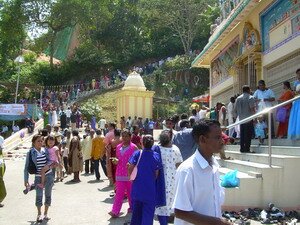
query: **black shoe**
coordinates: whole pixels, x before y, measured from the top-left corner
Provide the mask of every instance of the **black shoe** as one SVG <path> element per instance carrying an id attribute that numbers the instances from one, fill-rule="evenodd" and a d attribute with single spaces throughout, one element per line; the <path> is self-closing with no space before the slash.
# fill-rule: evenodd
<path id="1" fill-rule="evenodd" d="M 41 215 L 38 215 L 36 221 L 38 223 L 42 223 L 43 221 L 43 219 Z"/>

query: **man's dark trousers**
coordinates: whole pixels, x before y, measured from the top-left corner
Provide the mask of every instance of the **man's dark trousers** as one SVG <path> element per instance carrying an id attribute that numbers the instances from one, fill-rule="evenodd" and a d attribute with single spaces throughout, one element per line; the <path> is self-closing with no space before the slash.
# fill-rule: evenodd
<path id="1" fill-rule="evenodd" d="M 90 173 L 88 172 L 93 173 L 94 173 L 94 164 L 93 160 L 89 159 L 87 160 L 85 160 L 85 173 Z"/>
<path id="2" fill-rule="evenodd" d="M 253 125 L 253 121 L 249 121 L 251 122 L 245 123 L 240 125 L 240 151 L 243 152 L 250 152 L 251 141 L 253 134 L 254 129 Z"/>
<path id="3" fill-rule="evenodd" d="M 101 166 L 105 175 L 107 176 L 106 165 L 106 159 L 104 156 L 104 158 L 96 160 L 94 160 L 94 167 L 96 179 L 100 180 L 98 179 L 100 179 L 99 164 L 99 160 L 101 164 Z"/>

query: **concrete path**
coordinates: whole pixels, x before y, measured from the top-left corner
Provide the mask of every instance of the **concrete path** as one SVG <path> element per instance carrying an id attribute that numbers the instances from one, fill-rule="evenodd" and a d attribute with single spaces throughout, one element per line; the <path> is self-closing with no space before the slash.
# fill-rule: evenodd
<path id="1" fill-rule="evenodd" d="M 68 177 L 62 182 L 55 183 L 53 190 L 53 194 L 52 205 L 48 213 L 51 219 L 48 223 L 44 222 L 41 224 L 49 224 L 54 225 L 67 224 L 74 225 L 79 224 L 122 225 L 126 222 L 130 221 L 130 215 L 127 215 L 128 202 L 124 202 L 122 209 L 123 214 L 121 218 L 111 219 L 108 213 L 111 209 L 113 198 L 108 197 L 111 191 L 112 193 L 112 188 L 108 186 L 108 180 L 104 179 L 97 183 L 94 176 L 90 175 L 91 176 L 80 176 L 81 181 L 80 183 L 72 184 L 68 182 L 72 177 Z M 22 192 L 24 188 L 23 183 L 23 172 L 24 160 L 14 161 L 14 160 L 6 161 L 7 170 L 4 178 L 8 194 L 3 203 L 5 206 L 0 209 L 0 225 L 9 225 L 36 224 L 35 222 L 37 213 L 34 205 L 35 199 L 35 191 L 31 191 L 26 196 Z M 33 177 L 31 177 L 31 181 L 33 181 Z"/>
<path id="2" fill-rule="evenodd" d="M 112 220 L 108 214 L 111 210 L 113 199 L 108 195 L 114 190 L 108 186 L 108 182 L 101 169 L 101 182 L 97 182 L 93 175 L 86 176 L 80 175 L 81 182 L 75 184 L 67 182 L 72 179 L 71 175 L 62 181 L 54 184 L 52 196 L 52 205 L 49 210 L 48 216 L 52 219 L 47 222 L 45 221 L 39 224 L 60 225 L 90 225 L 94 224 L 101 225 L 123 225 L 130 221 L 130 215 L 127 214 L 128 202 L 124 202 L 122 209 L 122 217 Z M 0 209 L 0 225 L 32 225 L 36 224 L 36 218 L 37 214 L 35 204 L 35 191 L 31 191 L 26 195 L 23 194 L 24 187 L 23 180 L 23 171 L 25 160 L 24 155 L 28 150 L 30 146 L 30 141 L 22 143 L 19 148 L 13 151 L 13 157 L 9 158 L 6 162 L 7 169 L 4 178 L 8 195 L 3 202 L 5 206 Z M 251 225 L 261 224 L 252 220 Z M 29 181 L 33 182 L 34 177 L 32 175 Z M 159 224 L 156 220 L 153 225 Z"/>
<path id="3" fill-rule="evenodd" d="M 111 209 L 113 200 L 109 195 L 113 190 L 108 185 L 108 179 L 102 179 L 104 175 L 102 171 L 99 171 L 102 177 L 100 182 L 95 181 L 95 177 L 92 175 L 87 176 L 81 175 L 81 182 L 75 184 L 67 182 L 73 178 L 69 176 L 62 181 L 54 184 L 52 196 L 52 205 L 49 210 L 48 216 L 52 219 L 38 224 L 60 225 L 91 225 L 95 224 L 100 225 L 122 225 L 125 223 L 130 221 L 130 215 L 126 214 L 128 206 L 127 200 L 123 205 L 122 210 L 123 215 L 119 218 L 111 219 L 108 213 Z M 34 190 L 25 195 L 23 193 L 24 186 L 23 183 L 23 175 L 24 159 L 14 159 L 6 161 L 7 169 L 4 179 L 8 193 L 3 203 L 5 206 L 0 209 L 0 225 L 33 225 L 38 223 L 35 222 L 37 214 L 36 209 L 34 204 L 35 200 L 35 192 Z M 260 224 L 260 223 L 252 221 L 252 225 Z M 29 180 L 33 183 L 33 175 Z M 159 224 L 156 220 L 153 225 L 157 225 Z"/>

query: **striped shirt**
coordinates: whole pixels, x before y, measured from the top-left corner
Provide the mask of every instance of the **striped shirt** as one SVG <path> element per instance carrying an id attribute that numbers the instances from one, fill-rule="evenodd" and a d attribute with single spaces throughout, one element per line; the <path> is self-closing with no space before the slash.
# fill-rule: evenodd
<path id="1" fill-rule="evenodd" d="M 47 165 L 47 160 L 46 155 L 44 151 L 35 151 L 37 152 L 37 156 L 36 160 L 37 164 L 36 166 L 37 168 L 37 172 L 36 176 L 41 176 L 40 174 L 43 167 Z M 45 174 L 47 175 L 48 174 L 52 171 L 51 170 L 50 168 Z"/>

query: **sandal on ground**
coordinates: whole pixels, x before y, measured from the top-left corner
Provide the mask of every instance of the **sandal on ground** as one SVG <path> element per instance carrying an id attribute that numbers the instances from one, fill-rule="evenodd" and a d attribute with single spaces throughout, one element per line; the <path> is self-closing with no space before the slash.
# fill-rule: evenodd
<path id="1" fill-rule="evenodd" d="M 43 220 L 42 215 L 38 215 L 36 221 L 37 223 L 41 223 Z"/>
<path id="2" fill-rule="evenodd" d="M 48 220 L 52 219 L 46 215 L 44 215 L 44 220 L 48 221 Z"/>

